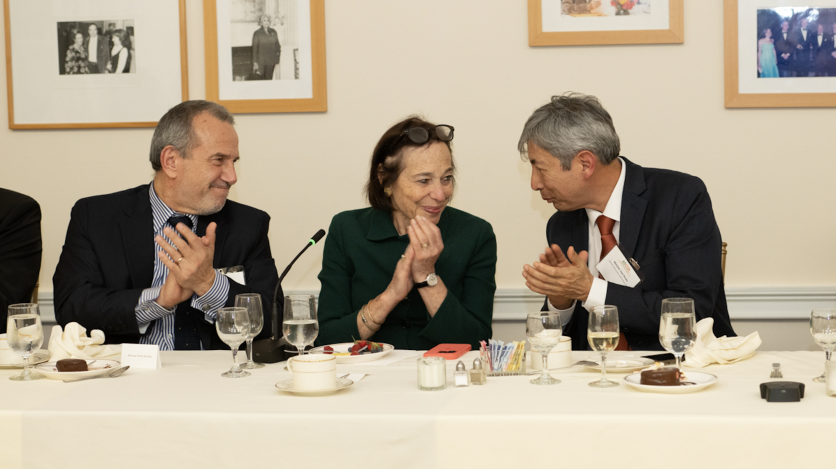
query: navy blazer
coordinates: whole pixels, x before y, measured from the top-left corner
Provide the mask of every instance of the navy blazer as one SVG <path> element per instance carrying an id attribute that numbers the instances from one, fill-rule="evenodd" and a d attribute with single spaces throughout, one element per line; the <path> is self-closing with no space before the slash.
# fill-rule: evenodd
<path id="1" fill-rule="evenodd" d="M 53 278 L 55 297 L 55 313 L 57 322 L 63 326 L 74 321 L 89 329 L 99 329 L 105 332 L 107 343 L 138 343 L 140 335 L 135 310 L 142 290 L 152 285 L 155 251 L 160 250 L 154 241 L 153 214 L 149 196 L 149 184 L 117 193 L 81 199 L 74 205 L 64 247 Z M 217 223 L 213 268 L 220 268 L 244 265 L 246 286 L 229 279 L 229 293 L 225 306 L 234 306 L 236 294 L 253 292 L 261 294 L 264 313 L 264 327 L 259 337 L 270 337 L 273 293 L 278 281 L 278 275 L 268 241 L 269 215 L 260 210 L 228 200 L 222 210 L 216 214 L 198 217 L 197 235 L 203 236 L 209 223 Z M 201 341 L 206 349 L 229 349 L 218 338 L 213 325 L 201 320 L 197 322 Z M 204 315 L 190 306 L 191 298 L 178 305 L 176 315 L 188 310 L 198 318 Z"/>
<path id="2" fill-rule="evenodd" d="M 609 282 L 605 304 L 618 306 L 620 327 L 632 350 L 662 350 L 658 336 L 662 299 L 672 297 L 688 297 L 694 300 L 697 321 L 707 317 L 713 317 L 715 336 L 735 336 L 728 314 L 721 269 L 721 238 L 706 187 L 699 178 L 674 171 L 641 167 L 622 157 L 626 170 L 621 212 L 619 247 L 626 258 L 636 260 L 645 279 L 633 289 Z M 578 253 L 589 248 L 588 218 L 584 208 L 569 212 L 557 212 L 550 219 L 547 226 L 548 245 L 557 244 L 564 252 L 572 245 Z M 579 300 L 563 335 L 571 337 L 574 350 L 587 350 L 588 314 Z"/>

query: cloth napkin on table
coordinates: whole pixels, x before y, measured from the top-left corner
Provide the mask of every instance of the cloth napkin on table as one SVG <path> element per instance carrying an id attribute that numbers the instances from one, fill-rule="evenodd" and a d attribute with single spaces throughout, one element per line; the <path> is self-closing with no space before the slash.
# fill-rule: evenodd
<path id="1" fill-rule="evenodd" d="M 706 318 L 699 321 L 696 326 L 697 330 L 697 340 L 693 347 L 685 354 L 687 367 L 700 368 L 713 364 L 729 364 L 744 360 L 753 356 L 757 348 L 761 345 L 762 341 L 757 331 L 745 337 L 715 337 L 713 330 L 714 319 Z"/>
<path id="2" fill-rule="evenodd" d="M 57 325 L 53 327 L 48 347 L 51 362 L 67 358 L 90 359 L 100 359 L 121 354 L 121 346 L 102 345 L 105 339 L 104 333 L 100 330 L 92 330 L 87 338 L 86 329 L 76 322 L 67 323 L 65 330 Z"/>

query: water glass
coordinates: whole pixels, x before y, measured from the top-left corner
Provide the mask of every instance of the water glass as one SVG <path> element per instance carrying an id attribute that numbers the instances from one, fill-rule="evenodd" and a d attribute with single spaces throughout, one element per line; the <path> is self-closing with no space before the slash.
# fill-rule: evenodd
<path id="1" fill-rule="evenodd" d="M 810 322 L 810 331 L 816 343 L 825 350 L 826 357 L 826 363 L 830 362 L 832 353 L 836 347 L 836 309 L 817 309 L 812 311 Z M 825 383 L 826 379 L 825 373 L 820 376 L 813 379 L 814 382 Z"/>
<path id="2" fill-rule="evenodd" d="M 318 334 L 318 321 L 316 311 L 316 298 L 312 295 L 287 295 L 284 300 L 284 305 L 282 329 L 283 335 L 287 342 L 297 347 L 300 356 L 304 353 L 305 347 L 313 344 Z"/>
<path id="3" fill-rule="evenodd" d="M 252 348 L 254 338 L 262 331 L 264 323 L 262 303 L 260 294 L 256 293 L 238 294 L 235 299 L 235 307 L 245 307 L 248 311 L 250 322 L 250 330 L 246 342 L 247 346 L 246 348 L 247 362 L 240 367 L 243 369 L 254 369 L 266 367 L 260 363 L 255 363 L 252 359 Z"/>
<path id="4" fill-rule="evenodd" d="M 616 382 L 607 380 L 606 375 L 606 366 L 607 354 L 612 351 L 617 347 L 620 337 L 618 311 L 617 306 L 607 305 L 593 307 L 591 312 L 588 315 L 588 342 L 592 350 L 601 353 L 601 370 L 602 372 L 600 380 L 589 383 L 590 387 L 605 388 L 614 387 L 620 385 Z"/>
<path id="5" fill-rule="evenodd" d="M 540 377 L 530 381 L 534 385 L 551 385 L 560 383 L 560 380 L 551 377 L 549 373 L 548 358 L 549 353 L 553 348 L 559 344 L 562 333 L 562 324 L 559 312 L 555 311 L 541 311 L 527 314 L 526 329 L 526 335 L 528 339 L 532 350 L 539 352 L 543 361 L 543 370 Z"/>
<path id="6" fill-rule="evenodd" d="M 240 307 L 225 307 L 218 310 L 215 324 L 217 332 L 222 341 L 231 347 L 233 356 L 233 367 L 228 371 L 221 374 L 222 377 L 235 378 L 250 376 L 249 372 L 241 370 L 236 360 L 238 348 L 247 338 L 250 332 L 249 314 L 246 308 Z"/>
<path id="7" fill-rule="evenodd" d="M 695 313 L 693 300 L 688 298 L 668 298 L 662 300 L 659 339 L 663 348 L 674 355 L 676 359 L 677 368 L 682 372 L 681 360 L 688 349 L 692 348 L 697 339 Z"/>
<path id="8" fill-rule="evenodd" d="M 29 357 L 41 347 L 43 340 L 43 331 L 38 304 L 32 303 L 11 304 L 8 308 L 7 331 L 7 341 L 12 351 L 21 356 L 24 364 L 23 372 L 19 375 L 10 376 L 9 380 L 20 381 L 27 381 L 41 379 L 45 376 L 32 370 L 29 363 Z"/>

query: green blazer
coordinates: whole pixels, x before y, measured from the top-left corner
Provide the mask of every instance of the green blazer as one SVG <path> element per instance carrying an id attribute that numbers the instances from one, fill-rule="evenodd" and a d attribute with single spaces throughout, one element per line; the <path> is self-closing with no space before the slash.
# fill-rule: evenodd
<path id="1" fill-rule="evenodd" d="M 443 211 L 438 224 L 444 243 L 444 249 L 436 263 L 436 273 L 445 283 L 449 292 L 434 317 L 430 316 L 417 289 L 413 289 L 403 301 L 388 315 L 380 329 L 369 339 L 393 345 L 397 349 L 428 350 L 441 343 L 467 343 L 478 350 L 479 341 L 491 338 L 497 250 L 496 238 L 489 223 L 465 212 L 448 207 Z M 321 284 L 318 315 L 320 328 L 316 343 L 320 345 L 348 342 L 360 337 L 356 320 L 360 308 L 385 290 L 393 276 L 396 265 L 409 243 L 408 235 L 399 236 L 389 212 L 370 208 L 342 212 L 333 218 L 325 244 L 322 268 L 319 277 Z"/>

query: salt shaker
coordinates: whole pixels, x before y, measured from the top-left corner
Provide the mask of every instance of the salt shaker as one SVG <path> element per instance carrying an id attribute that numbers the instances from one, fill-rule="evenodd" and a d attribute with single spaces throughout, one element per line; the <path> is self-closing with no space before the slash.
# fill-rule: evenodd
<path id="1" fill-rule="evenodd" d="M 826 367 L 825 372 L 826 378 L 826 394 L 829 396 L 836 397 L 836 361 L 825 361 Z"/>
<path id="2" fill-rule="evenodd" d="M 473 367 L 470 371 L 471 384 L 475 385 L 484 385 L 486 382 L 486 369 L 482 365 L 482 360 L 478 357 L 474 358 Z"/>
<path id="3" fill-rule="evenodd" d="M 470 385 L 470 377 L 466 369 L 465 365 L 462 361 L 458 361 L 454 375 L 454 381 L 456 387 L 466 387 Z"/>

